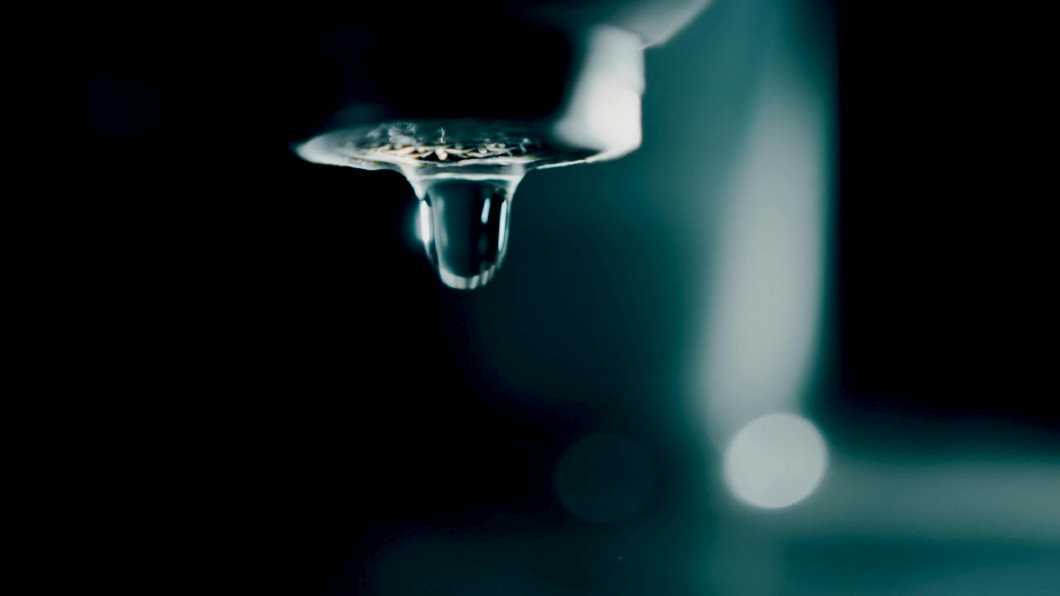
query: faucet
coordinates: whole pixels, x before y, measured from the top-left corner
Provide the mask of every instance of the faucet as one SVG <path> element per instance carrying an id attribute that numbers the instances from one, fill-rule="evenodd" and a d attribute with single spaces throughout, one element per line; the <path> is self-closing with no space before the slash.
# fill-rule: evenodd
<path id="1" fill-rule="evenodd" d="M 293 149 L 309 162 L 373 170 L 388 169 L 404 174 L 419 198 L 419 234 L 429 258 L 447 287 L 470 290 L 486 284 L 497 272 L 507 252 L 512 196 L 528 171 L 620 158 L 638 148 L 641 142 L 641 98 L 644 91 L 643 49 L 664 42 L 701 10 L 708 0 L 580 0 L 576 1 L 520 0 L 512 2 L 479 2 L 439 5 L 413 11 L 399 3 L 371 9 L 357 18 L 357 26 L 340 29 L 331 40 L 341 71 L 340 96 L 325 126 Z"/>

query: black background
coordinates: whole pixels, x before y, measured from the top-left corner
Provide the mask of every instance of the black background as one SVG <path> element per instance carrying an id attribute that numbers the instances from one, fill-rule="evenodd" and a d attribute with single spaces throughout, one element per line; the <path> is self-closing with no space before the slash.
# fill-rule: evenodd
<path id="1" fill-rule="evenodd" d="M 85 566 L 87 575 L 113 572 L 132 588 L 182 578 L 189 567 L 217 568 L 236 586 L 264 581 L 284 593 L 318 593 L 328 585 L 350 548 L 367 557 L 395 518 L 450 515 L 471 525 L 504 502 L 548 511 L 551 462 L 593 413 L 487 410 L 480 399 L 491 390 L 457 374 L 456 360 L 474 358 L 474 346 L 455 340 L 442 317 L 454 296 L 439 283 L 408 231 L 415 207 L 411 190 L 398 174 L 325 167 L 302 162 L 288 148 L 321 124 L 338 92 L 338 64 L 318 40 L 337 26 L 334 18 L 154 16 L 117 12 L 78 14 L 60 34 L 72 49 L 58 70 L 63 128 L 48 144 L 62 165 L 37 179 L 35 232 L 22 253 L 48 265 L 34 268 L 29 286 L 36 313 L 30 352 L 47 363 L 37 377 L 51 444 L 63 453 L 58 492 L 76 491 L 65 531 L 71 550 L 104 552 L 109 564 Z M 1051 340 L 1052 263 L 1040 190 L 1023 132 L 1034 126 L 1034 78 L 996 55 L 973 28 L 940 9 L 913 15 L 837 4 L 840 47 L 840 157 L 837 241 L 837 356 L 834 391 L 820 407 L 825 415 L 848 421 L 852 433 L 897 417 L 943 426 L 964 420 L 1005 421 L 1050 440 L 1060 420 L 1048 391 L 1051 353 L 1038 346 Z M 102 101 L 87 92 L 100 76 L 131 81 L 154 95 L 118 94 L 109 104 L 113 123 L 159 114 L 156 126 L 133 138 L 114 138 L 89 120 Z"/>

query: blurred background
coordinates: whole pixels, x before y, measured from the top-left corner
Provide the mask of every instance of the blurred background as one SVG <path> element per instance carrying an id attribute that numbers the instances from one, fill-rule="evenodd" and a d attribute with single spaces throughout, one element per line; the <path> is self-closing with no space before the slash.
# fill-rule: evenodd
<path id="1" fill-rule="evenodd" d="M 73 552 L 104 554 L 84 576 L 141 591 L 204 567 L 225 572 L 224 593 L 243 593 L 261 583 L 282 593 L 339 595 L 1060 594 L 1060 412 L 1052 395 L 1051 316 L 1046 230 L 1020 169 L 1029 166 L 1008 133 L 1024 104 L 1025 82 L 959 18 L 942 9 L 890 10 L 822 0 L 715 0 L 666 44 L 646 50 L 642 147 L 618 161 L 529 173 L 514 199 L 509 254 L 498 276 L 482 290 L 460 293 L 441 286 L 414 233 L 416 198 L 401 175 L 304 163 L 289 148 L 315 131 L 338 96 L 344 28 L 375 17 L 372 12 L 228 15 L 86 9 L 55 34 L 74 43 L 60 71 L 64 92 L 61 169 L 39 179 L 40 239 L 30 248 L 50 264 L 33 273 L 43 316 L 31 350 L 61 364 L 41 375 L 41 395 L 72 387 L 73 400 L 44 399 L 50 435 L 64 445 L 56 502 L 65 513 L 59 534 Z M 464 64 L 461 46 L 442 37 L 421 42 L 437 64 Z M 511 52 L 514 69 L 532 68 L 533 52 L 497 43 L 491 61 Z M 419 44 L 394 23 L 394 44 Z M 423 93 L 477 93 L 437 87 L 435 76 Z M 59 571 L 84 555 L 55 558 Z"/>

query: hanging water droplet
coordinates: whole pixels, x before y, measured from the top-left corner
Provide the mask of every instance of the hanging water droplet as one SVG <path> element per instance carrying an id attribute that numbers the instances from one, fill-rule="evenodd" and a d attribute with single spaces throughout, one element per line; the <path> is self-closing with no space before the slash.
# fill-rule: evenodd
<path id="1" fill-rule="evenodd" d="M 487 283 L 500 267 L 507 250 L 509 217 L 512 195 L 518 183 L 518 178 L 476 179 L 454 178 L 440 178 L 421 181 L 416 185 L 420 200 L 420 234 L 429 257 L 445 284 L 455 289 L 474 289 Z"/>
<path id="2" fill-rule="evenodd" d="M 299 155 L 310 161 L 372 170 L 389 169 L 402 173 L 414 188 L 420 201 L 419 236 L 423 240 L 428 256 L 446 285 L 458 289 L 472 289 L 483 286 L 496 274 L 506 254 L 512 197 L 523 176 L 531 170 L 583 163 L 608 155 L 600 150 L 559 143 L 550 132 L 523 123 L 470 120 L 390 122 L 367 126 L 339 129 L 315 137 L 297 148 Z"/>

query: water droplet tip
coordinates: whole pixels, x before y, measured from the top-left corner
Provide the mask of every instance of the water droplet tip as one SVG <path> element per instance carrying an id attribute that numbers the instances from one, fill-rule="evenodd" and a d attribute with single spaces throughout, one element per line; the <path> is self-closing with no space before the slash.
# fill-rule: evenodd
<path id="1" fill-rule="evenodd" d="M 485 286 L 494 276 L 500 265 L 491 268 L 475 276 L 467 277 L 455 274 L 443 268 L 438 268 L 439 277 L 445 285 L 451 288 L 459 290 L 473 290 Z"/>

